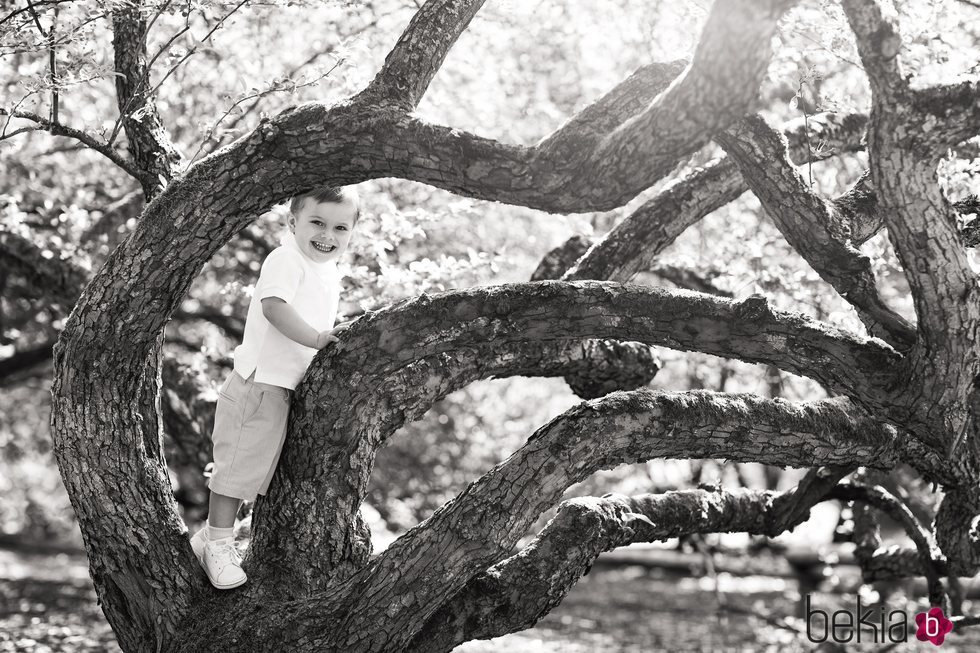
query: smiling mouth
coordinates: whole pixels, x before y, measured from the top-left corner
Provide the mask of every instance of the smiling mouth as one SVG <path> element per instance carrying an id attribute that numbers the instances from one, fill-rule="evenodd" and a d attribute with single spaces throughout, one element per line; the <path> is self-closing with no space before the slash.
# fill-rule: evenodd
<path id="1" fill-rule="evenodd" d="M 310 241 L 312 247 L 318 251 L 325 253 L 329 253 L 335 250 L 336 246 L 322 244 L 315 241 Z"/>

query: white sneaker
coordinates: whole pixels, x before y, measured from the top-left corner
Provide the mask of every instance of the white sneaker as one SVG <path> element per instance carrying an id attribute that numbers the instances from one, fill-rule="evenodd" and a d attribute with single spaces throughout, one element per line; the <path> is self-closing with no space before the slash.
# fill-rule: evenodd
<path id="1" fill-rule="evenodd" d="M 233 537 L 205 541 L 201 563 L 212 585 L 218 589 L 231 589 L 239 586 L 246 582 L 247 578 L 241 566 L 241 557 L 235 545 L 235 541 Z"/>
<path id="2" fill-rule="evenodd" d="M 203 557 L 205 545 L 208 542 L 207 529 L 206 525 L 195 533 L 190 540 L 193 552 L 201 564 L 203 565 Z"/>

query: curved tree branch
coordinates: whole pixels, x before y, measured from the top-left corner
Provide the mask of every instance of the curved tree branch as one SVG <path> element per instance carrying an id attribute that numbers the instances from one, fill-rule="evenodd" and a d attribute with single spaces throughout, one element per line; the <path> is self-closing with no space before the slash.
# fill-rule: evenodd
<path id="1" fill-rule="evenodd" d="M 867 423 L 855 429 L 836 402 L 811 404 L 800 414 L 786 404 L 745 396 L 728 396 L 697 392 L 660 395 L 640 389 L 631 393 L 618 393 L 573 409 L 536 432 L 522 449 L 474 484 L 427 521 L 394 543 L 352 582 L 352 593 L 344 598 L 355 603 L 348 621 L 351 633 L 359 632 L 358 624 L 371 617 L 372 606 L 388 606 L 385 615 L 396 629 L 406 614 L 430 614 L 477 572 L 503 557 L 541 511 L 553 502 L 567 487 L 599 469 L 660 457 L 749 459 L 783 465 L 851 464 L 871 454 L 879 465 L 890 465 L 879 453 L 889 456 L 889 431 Z M 514 495 L 508 488 L 527 487 L 528 482 L 541 490 L 530 497 Z M 391 605 L 388 596 L 411 597 L 412 603 L 404 607 Z M 421 587 L 424 576 L 447 579 L 435 587 Z M 830 451 L 839 447 L 850 449 L 848 456 L 839 457 Z M 875 445 L 864 439 L 876 430 L 880 439 Z M 475 541 L 492 545 L 473 551 Z M 593 433 L 604 433 L 597 446 Z M 356 634 L 346 642 L 357 646 Z M 777 454 L 781 441 L 787 448 Z M 816 433 L 808 430 L 820 423 Z"/>
<path id="2" fill-rule="evenodd" d="M 718 136 L 719 140 L 738 165 L 745 180 L 789 243 L 808 263 L 854 307 L 870 333 L 885 340 L 900 350 L 908 350 L 915 341 L 915 327 L 884 304 L 878 292 L 870 260 L 847 242 L 848 233 L 843 220 L 835 214 L 833 205 L 815 194 L 796 170 L 789 158 L 785 139 L 771 128 L 760 116 L 746 118 L 735 127 Z"/>
<path id="3" fill-rule="evenodd" d="M 564 271 L 573 266 L 595 243 L 580 235 L 575 235 L 562 244 L 550 251 L 543 259 L 531 277 L 531 281 L 540 280 L 559 279 Z M 673 284 L 678 288 L 724 297 L 732 298 L 733 294 L 714 285 L 713 280 L 692 270 L 673 265 L 655 264 L 647 271 Z"/>
<path id="4" fill-rule="evenodd" d="M 641 390 L 617 393 L 576 406 L 538 430 L 524 446 L 416 528 L 400 538 L 369 565 L 321 598 L 347 606 L 342 615 L 325 614 L 319 600 L 274 607 L 242 624 L 244 638 L 267 621 L 283 619 L 282 609 L 290 611 L 296 639 L 282 642 L 287 648 L 317 632 L 336 648 L 361 651 L 399 649 L 414 636 L 419 617 L 428 618 L 476 574 L 505 557 L 529 525 L 571 485 L 604 468 L 661 457 L 727 458 L 797 466 L 861 464 L 888 468 L 899 460 L 894 431 L 853 413 L 846 403 L 835 400 L 798 404 L 752 396 L 704 392 L 664 393 Z"/>
<path id="5" fill-rule="evenodd" d="M 722 157 L 701 167 L 652 198 L 618 224 L 578 262 L 564 273 L 564 280 L 590 279 L 629 280 L 638 272 L 649 268 L 657 256 L 685 230 L 710 213 L 731 202 L 749 189 L 732 160 Z M 866 116 L 855 114 L 840 116 L 833 114 L 822 114 L 811 119 L 809 128 L 836 153 L 860 150 L 867 120 Z M 790 140 L 790 158 L 798 164 L 813 160 L 815 153 L 806 146 L 805 126 L 802 121 L 793 121 L 784 126 L 784 132 Z"/>
<path id="6" fill-rule="evenodd" d="M 146 199 L 150 200 L 162 190 L 174 175 L 181 163 L 181 156 L 163 125 L 150 91 L 146 44 L 148 26 L 143 14 L 141 1 L 119 3 L 114 7 L 112 13 L 114 55 L 117 102 L 121 120 L 127 136 L 131 155 L 141 172 L 140 179 Z"/>
<path id="7" fill-rule="evenodd" d="M 423 415 L 436 400 L 478 378 L 530 373 L 538 376 L 553 365 L 566 374 L 569 349 L 575 353 L 582 338 L 606 338 L 703 351 L 758 362 L 770 362 L 800 374 L 820 376 L 827 385 L 861 396 L 869 388 L 889 386 L 885 379 L 897 358 L 892 350 L 869 341 L 861 341 L 798 315 L 775 313 L 755 297 L 744 303 L 693 293 L 600 282 L 541 282 L 465 290 L 407 301 L 359 319 L 346 333 L 343 341 L 314 360 L 294 399 L 288 440 L 267 497 L 255 508 L 261 515 L 251 547 L 298 591 L 347 576 L 365 562 L 368 543 L 355 514 L 364 497 L 376 452 L 400 425 Z M 277 505 L 302 506 L 310 524 L 286 528 L 279 515 L 289 513 Z M 873 391 L 865 399 L 878 403 Z M 335 525 L 325 532 L 318 524 Z M 291 568 L 303 571 L 297 578 Z"/>
<path id="8" fill-rule="evenodd" d="M 537 146 L 555 158 L 580 157 L 582 150 L 594 147 L 628 119 L 642 112 L 659 95 L 665 90 L 683 73 L 689 62 L 683 59 L 670 62 L 657 62 L 643 66 L 608 92 L 574 116 L 558 130 L 541 141 Z M 576 140 L 568 139 L 565 134 L 576 134 Z"/>
<path id="9" fill-rule="evenodd" d="M 847 481 L 843 481 L 829 492 L 829 497 L 845 501 L 858 501 L 870 505 L 883 512 L 902 525 L 908 535 L 915 545 L 921 567 L 928 582 L 930 602 L 934 605 L 943 604 L 946 598 L 945 591 L 940 576 L 943 571 L 941 567 L 945 561 L 926 529 L 919 523 L 915 516 L 907 506 L 881 486 L 872 486 Z"/>
<path id="10" fill-rule="evenodd" d="M 95 137 L 85 132 L 60 123 L 55 123 L 34 113 L 18 111 L 10 111 L 0 107 L 0 114 L 32 121 L 55 136 L 64 136 L 76 140 L 89 148 L 105 157 L 136 180 L 142 181 L 145 175 L 135 162 L 125 157 L 108 144 L 100 141 Z"/>
<path id="11" fill-rule="evenodd" d="M 942 155 L 951 147 L 957 144 L 980 134 L 980 80 L 974 79 L 947 85 L 940 85 L 912 91 L 912 105 L 924 118 L 925 136 L 930 139 L 933 149 Z"/>
<path id="12" fill-rule="evenodd" d="M 548 210 L 576 210 L 572 205 L 541 205 L 533 202 L 542 189 L 552 193 L 562 187 L 566 194 L 584 181 L 573 171 L 587 171 L 590 180 L 599 175 L 604 183 L 603 197 L 578 197 L 596 208 L 610 208 L 621 204 L 663 176 L 683 156 L 695 150 L 756 102 L 758 86 L 769 60 L 776 21 L 792 2 L 788 0 L 768 0 L 763 3 L 746 0 L 725 0 L 714 5 L 690 66 L 673 85 L 645 108 L 598 139 L 575 120 L 535 148 L 513 148 L 508 152 L 489 151 L 477 153 L 482 163 L 461 168 L 470 183 L 490 178 L 515 192 L 515 197 L 506 201 Z M 469 0 L 441 0 L 427 3 L 410 25 L 364 97 L 370 99 L 383 89 L 391 90 L 400 104 L 414 107 L 452 43 L 482 3 Z M 403 147 L 416 128 L 416 138 L 458 140 L 409 122 L 387 160 L 394 174 L 404 177 L 412 167 L 415 179 L 453 190 L 460 173 L 430 146 L 423 161 L 411 146 Z M 419 45 L 419 35 L 426 27 L 435 30 L 436 46 L 431 52 Z M 400 158 L 399 148 L 410 156 Z M 556 177 L 552 169 L 563 171 Z"/>
<path id="13" fill-rule="evenodd" d="M 531 280 L 556 279 L 565 274 L 567 278 L 611 278 L 625 281 L 643 266 L 651 263 L 661 250 L 692 223 L 747 190 L 731 162 L 721 160 L 690 176 L 651 200 L 623 221 L 595 246 L 584 238 L 576 236 L 546 255 L 532 276 Z M 852 150 L 859 145 L 864 130 L 865 118 L 859 115 L 847 116 L 841 119 L 831 114 L 827 114 L 814 122 L 817 132 L 835 149 Z M 805 160 L 814 154 L 807 146 L 806 126 L 797 121 L 786 129 L 793 139 L 795 156 Z M 690 279 L 671 270 L 657 269 L 658 275 L 666 272 L 669 279 L 681 287 L 713 294 L 726 295 L 708 284 L 701 283 L 693 287 Z M 854 199 L 849 202 L 848 217 L 855 219 L 856 209 L 865 206 Z M 572 267 L 588 250 L 588 256 Z M 706 204 L 699 198 L 707 198 Z"/>
<path id="14" fill-rule="evenodd" d="M 609 495 L 601 499 L 586 497 L 565 501 L 556 515 L 525 549 L 472 578 L 461 591 L 437 611 L 411 643 L 408 650 L 422 652 L 449 651 L 458 644 L 475 639 L 487 639 L 528 628 L 557 606 L 602 552 L 637 542 L 650 542 L 697 533 L 744 532 L 774 536 L 791 529 L 809 518 L 809 509 L 821 500 L 848 469 L 833 471 L 823 468 L 807 475 L 798 487 L 786 492 L 742 490 L 719 492 L 690 490 L 632 497 Z"/>
<path id="15" fill-rule="evenodd" d="M 429 85 L 441 67 L 448 52 L 476 14 L 484 4 L 484 0 L 429 0 L 417 11 L 394 47 L 389 53 L 382 68 L 371 83 L 361 94 L 362 99 L 396 106 L 405 111 L 410 111 L 417 106 Z"/>
<path id="16" fill-rule="evenodd" d="M 873 93 L 882 97 L 899 95 L 908 91 L 908 82 L 900 66 L 899 55 L 902 43 L 896 26 L 883 15 L 882 8 L 878 0 L 842 0 L 843 7 L 856 38 L 858 51 L 872 87 Z"/>
<path id="17" fill-rule="evenodd" d="M 508 202 L 551 211 L 575 211 L 609 209 L 620 205 L 663 176 L 683 157 L 707 142 L 713 134 L 750 109 L 770 55 L 770 41 L 778 18 L 791 2 L 772 0 L 762 3 L 745 0 L 726 0 L 715 4 L 692 62 L 681 76 L 645 108 L 600 137 L 576 118 L 535 147 L 502 146 L 495 142 L 406 118 L 396 119 L 389 125 L 384 158 L 366 166 L 471 196 Z M 615 93 L 605 99 L 635 107 L 635 102 Z"/>

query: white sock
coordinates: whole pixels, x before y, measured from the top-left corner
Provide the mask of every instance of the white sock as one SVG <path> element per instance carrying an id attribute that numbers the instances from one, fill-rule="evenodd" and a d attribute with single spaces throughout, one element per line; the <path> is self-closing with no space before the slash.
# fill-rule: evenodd
<path id="1" fill-rule="evenodd" d="M 229 538 L 234 536 L 234 527 L 220 528 L 215 527 L 208 524 L 207 527 L 207 536 L 210 541 Z"/>

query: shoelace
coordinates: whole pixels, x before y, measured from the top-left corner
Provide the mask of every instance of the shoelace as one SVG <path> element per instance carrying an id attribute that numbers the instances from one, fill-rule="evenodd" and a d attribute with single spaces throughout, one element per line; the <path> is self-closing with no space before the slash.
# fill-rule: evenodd
<path id="1" fill-rule="evenodd" d="M 240 566 L 242 561 L 241 556 L 232 538 L 228 538 L 221 540 L 213 540 L 208 543 L 212 546 L 213 553 L 221 563 L 233 563 Z"/>

